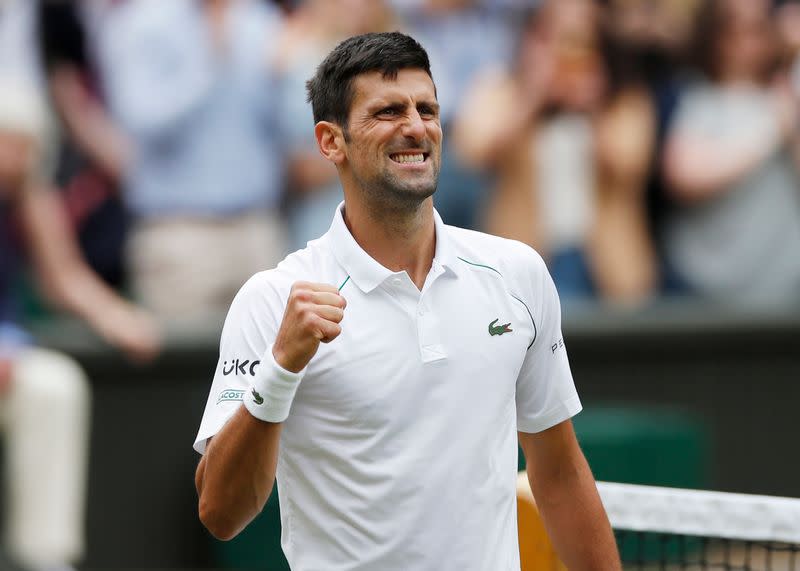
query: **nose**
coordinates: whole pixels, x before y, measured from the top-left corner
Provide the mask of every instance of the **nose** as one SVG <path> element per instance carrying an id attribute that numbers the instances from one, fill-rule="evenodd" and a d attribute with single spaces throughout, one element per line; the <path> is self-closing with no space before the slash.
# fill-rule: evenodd
<path id="1" fill-rule="evenodd" d="M 409 114 L 403 126 L 403 135 L 416 141 L 418 141 L 424 138 L 426 130 L 425 123 L 419 113 L 416 109 L 412 109 Z"/>

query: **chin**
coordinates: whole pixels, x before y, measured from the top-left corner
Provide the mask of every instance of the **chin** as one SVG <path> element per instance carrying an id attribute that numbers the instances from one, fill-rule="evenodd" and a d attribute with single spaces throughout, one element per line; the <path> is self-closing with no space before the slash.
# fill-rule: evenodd
<path id="1" fill-rule="evenodd" d="M 404 209 L 418 205 L 433 195 L 437 187 L 438 177 L 422 176 L 416 178 L 391 176 L 381 176 L 369 181 L 359 180 L 360 185 L 376 204 L 382 204 L 386 207 Z"/>
<path id="2" fill-rule="evenodd" d="M 416 180 L 400 180 L 393 178 L 385 180 L 385 187 L 390 190 L 393 194 L 402 195 L 423 199 L 433 195 L 437 187 L 438 177 L 433 178 L 419 178 Z"/>
<path id="3" fill-rule="evenodd" d="M 416 186 L 408 186 L 404 188 L 397 188 L 393 189 L 395 195 L 405 197 L 408 199 L 414 199 L 418 201 L 422 201 L 432 196 L 435 192 L 436 188 L 436 183 Z"/>

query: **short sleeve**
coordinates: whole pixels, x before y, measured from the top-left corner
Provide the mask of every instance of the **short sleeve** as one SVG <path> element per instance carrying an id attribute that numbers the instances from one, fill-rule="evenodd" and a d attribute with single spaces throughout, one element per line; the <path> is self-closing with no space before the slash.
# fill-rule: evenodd
<path id="1" fill-rule="evenodd" d="M 573 380 L 561 328 L 561 315 L 559 298 L 554 283 L 541 258 L 536 254 L 536 260 L 531 270 L 534 274 L 521 282 L 530 286 L 522 293 L 531 313 L 536 331 L 534 342 L 528 350 L 516 383 L 517 426 L 519 431 L 529 433 L 541 432 L 577 414 L 582 408 Z"/>
<path id="2" fill-rule="evenodd" d="M 249 389 L 265 352 L 275 339 L 285 305 L 285 301 L 270 281 L 269 277 L 272 272 L 262 272 L 250 279 L 242 288 L 233 301 L 226 318 L 221 336 L 219 357 L 210 392 L 193 449 L 204 454 L 207 440 L 218 432 L 238 409 L 242 402 L 245 391 Z"/>

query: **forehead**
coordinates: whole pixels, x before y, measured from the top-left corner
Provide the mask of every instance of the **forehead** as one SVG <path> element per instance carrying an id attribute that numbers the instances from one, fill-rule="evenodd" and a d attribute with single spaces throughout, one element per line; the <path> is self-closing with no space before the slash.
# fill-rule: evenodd
<path id="1" fill-rule="evenodd" d="M 436 92 L 432 79 L 423 69 L 400 69 L 395 79 L 384 78 L 381 72 L 377 71 L 365 73 L 356 77 L 353 83 L 354 95 L 352 109 L 383 103 L 405 101 L 409 100 L 416 101 L 436 101 Z"/>

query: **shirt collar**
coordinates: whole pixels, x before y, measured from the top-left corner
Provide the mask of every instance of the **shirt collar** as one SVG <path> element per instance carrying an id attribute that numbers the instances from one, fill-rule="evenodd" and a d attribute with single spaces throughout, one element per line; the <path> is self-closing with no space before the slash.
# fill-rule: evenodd
<path id="1" fill-rule="evenodd" d="M 337 208 L 330 228 L 327 234 L 330 245 L 334 255 L 349 277 L 359 288 L 366 293 L 374 289 L 389 277 L 396 273 L 383 266 L 363 250 L 353 237 L 346 225 L 343 218 L 344 201 Z M 431 271 L 438 271 L 438 266 L 456 276 L 459 268 L 447 228 L 443 222 L 438 212 L 434 209 L 434 218 L 436 241 L 435 253 Z"/>

